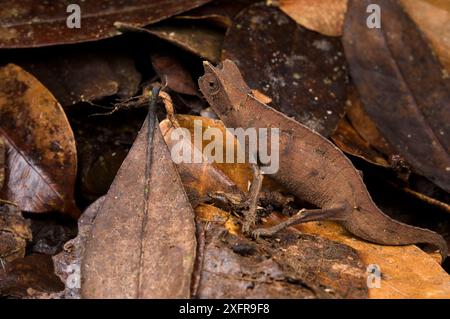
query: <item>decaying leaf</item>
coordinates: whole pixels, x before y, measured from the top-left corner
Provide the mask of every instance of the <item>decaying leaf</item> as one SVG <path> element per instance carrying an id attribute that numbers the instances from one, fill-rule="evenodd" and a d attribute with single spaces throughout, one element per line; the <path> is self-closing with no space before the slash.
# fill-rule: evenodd
<path id="1" fill-rule="evenodd" d="M 147 127 L 145 123 L 122 165 L 99 211 L 86 245 L 81 272 L 82 276 L 82 297 L 89 298 L 190 298 L 190 285 L 196 247 L 194 215 L 158 126 L 154 131 L 152 148 L 149 186 L 146 185 L 145 176 L 147 157 Z"/>
<path id="2" fill-rule="evenodd" d="M 374 285 L 369 291 L 369 298 L 450 298 L 450 281 L 449 276 L 441 267 L 438 262 L 415 246 L 403 246 L 399 247 L 387 246 L 381 246 L 356 239 L 347 232 L 340 226 L 332 222 L 313 222 L 296 226 L 300 231 L 312 234 L 316 234 L 328 239 L 342 243 L 354 248 L 358 253 L 365 265 L 374 265 L 381 271 L 381 279 L 380 286 Z"/>
<path id="3" fill-rule="evenodd" d="M 354 251 L 347 246 L 323 239 L 318 236 L 304 235 L 298 235 L 288 232 L 280 234 L 277 238 L 269 239 L 260 239 L 253 241 L 238 233 L 228 233 L 220 216 L 227 213 L 220 214 L 215 210 L 209 212 L 207 207 L 200 205 L 197 209 L 197 216 L 202 220 L 200 228 L 200 236 L 204 237 L 204 244 L 200 253 L 201 258 L 198 262 L 201 266 L 196 297 L 201 298 L 365 298 L 367 294 L 365 268 Z"/>
<path id="4" fill-rule="evenodd" d="M 201 21 L 180 18 L 169 22 L 165 22 L 144 28 L 138 28 L 126 24 L 120 23 L 115 24 L 118 29 L 122 31 L 131 31 L 149 33 L 173 44 L 191 53 L 199 56 L 203 58 L 216 63 L 220 61 L 220 52 L 224 36 L 224 32 L 211 26 Z"/>
<path id="5" fill-rule="evenodd" d="M 0 271 L 0 296 L 6 297 L 23 298 L 36 298 L 60 291 L 65 287 L 55 274 L 51 257 L 47 255 L 34 254 L 23 258 L 17 259 L 10 263 L 6 264 L 5 269 Z"/>
<path id="6" fill-rule="evenodd" d="M 141 79 L 140 75 L 136 69 L 133 60 L 124 53 L 106 49 L 99 49 L 93 46 L 86 46 L 82 47 L 68 48 L 63 47 L 39 49 L 31 60 L 28 55 L 16 60 L 18 64 L 39 79 L 52 93 L 64 107 L 84 101 L 93 101 L 106 97 L 116 95 L 121 98 L 128 98 L 136 93 Z"/>
<path id="7" fill-rule="evenodd" d="M 346 153 L 362 158 L 370 163 L 386 167 L 390 166 L 384 155 L 372 147 L 367 141 L 363 139 L 353 127 L 350 123 L 347 118 L 343 118 L 339 123 L 336 130 L 331 137 L 333 141 L 340 149 Z"/>
<path id="8" fill-rule="evenodd" d="M 106 194 L 116 174 L 133 143 L 142 124 L 145 114 L 139 111 L 137 112 L 117 112 L 108 116 L 89 116 L 85 113 L 72 113 L 71 122 L 77 144 L 79 187 L 81 197 L 90 202 L 94 201 L 100 196 Z"/>
<path id="9" fill-rule="evenodd" d="M 342 35 L 342 31 L 344 18 L 347 8 L 347 0 L 280 0 L 278 3 L 279 8 L 298 23 L 308 29 L 330 36 L 338 36 Z"/>
<path id="10" fill-rule="evenodd" d="M 367 142 L 374 148 L 380 152 L 388 156 L 393 155 L 394 152 L 389 144 L 378 129 L 376 125 L 370 117 L 369 117 L 362 104 L 358 93 L 353 84 L 349 90 L 348 97 L 348 104 L 346 116 L 351 124 L 362 138 Z"/>
<path id="11" fill-rule="evenodd" d="M 246 7 L 254 4 L 258 0 L 235 0 L 231 1 L 227 0 L 213 0 L 207 4 L 197 8 L 191 10 L 183 14 L 180 18 L 185 19 L 202 19 L 207 20 L 214 23 L 219 26 L 225 29 L 229 28 L 232 24 L 233 18 L 242 10 Z"/>
<path id="12" fill-rule="evenodd" d="M 161 131 L 167 145 L 171 150 L 177 144 L 182 143 L 186 143 L 185 147 L 195 156 L 193 152 L 198 152 L 198 156 L 203 159 L 201 163 L 178 163 L 177 166 L 182 181 L 190 201 L 194 207 L 203 200 L 211 193 L 221 191 L 233 194 L 240 194 L 240 190 L 236 184 L 222 171 L 215 164 L 209 163 L 208 159 L 193 144 L 186 140 L 181 141 L 172 138 L 174 128 L 169 120 L 163 120 L 160 125 Z M 178 115 L 177 120 L 183 128 L 190 129 L 192 135 L 194 130 L 194 120 L 201 121 L 201 128 L 212 127 L 220 127 L 218 121 L 206 118 L 184 115 Z M 178 139 L 178 136 L 173 137 Z"/>
<path id="13" fill-rule="evenodd" d="M 156 53 L 151 55 L 151 59 L 153 67 L 158 74 L 161 80 L 166 82 L 167 86 L 174 91 L 179 93 L 191 95 L 197 95 L 198 90 L 194 82 L 190 73 L 181 63 L 175 56 L 171 55 L 164 55 Z"/>
<path id="14" fill-rule="evenodd" d="M 63 110 L 50 92 L 32 76 L 16 65 L 10 64 L 0 69 L 0 76 L 2 80 L 0 84 L 0 133 L 5 141 L 7 151 L 6 162 L 7 171 L 5 184 L 0 193 L 0 198 L 17 203 L 21 210 L 32 212 L 61 211 L 77 217 L 79 213 L 73 198 L 75 180 L 77 168 L 76 148 L 73 133 Z"/>
<path id="15" fill-rule="evenodd" d="M 358 1 L 350 0 L 343 40 L 352 75 L 361 97 L 365 109 L 387 141 L 412 167 L 416 172 L 428 178 L 446 191 L 450 191 L 450 138 L 450 79 L 443 74 L 441 66 L 414 24 L 395 1 L 379 1 L 383 14 L 383 27 L 371 29 L 366 27 L 366 7 L 370 4 L 370 0 Z M 417 67 L 417 61 L 421 62 L 421 68 Z"/>
<path id="16" fill-rule="evenodd" d="M 62 252 L 52 257 L 55 269 L 55 273 L 65 285 L 65 290 L 59 293 L 59 298 L 70 299 L 81 299 L 81 293 L 80 286 L 81 280 L 80 271 L 84 252 L 87 239 L 92 229 L 92 226 L 99 210 L 103 204 L 105 197 L 103 196 L 90 205 L 83 213 L 78 221 L 78 236 L 67 242 L 64 246 Z"/>
<path id="17" fill-rule="evenodd" d="M 119 34 L 113 24 L 117 21 L 134 24 L 138 26 L 142 26 L 157 22 L 209 2 L 211 0 L 187 0 L 183 1 L 177 0 L 129 0 L 125 2 L 118 0 L 110 0 L 88 1 L 80 3 L 79 7 L 81 15 L 80 28 L 69 28 L 67 24 L 68 20 L 73 22 L 73 15 L 79 11 L 68 6 L 73 3 L 68 0 L 53 1 L 44 3 L 31 0 L 22 0 L 12 2 L 0 8 L 0 48 L 25 47 L 30 47 L 97 40 Z"/>
<path id="18" fill-rule="evenodd" d="M 16 206 L 4 204 L 0 206 L 0 267 L 7 263 L 19 258 L 23 258 L 25 255 L 26 244 L 32 239 L 32 235 L 29 221 L 24 219 L 19 209 Z"/>
<path id="19" fill-rule="evenodd" d="M 257 4 L 243 10 L 235 19 L 233 26 L 228 30 L 224 43 L 222 58 L 233 60 L 239 67 L 246 81 L 252 89 L 257 89 L 264 94 L 271 97 L 274 105 L 278 110 L 304 124 L 325 136 L 329 136 L 335 129 L 339 120 L 343 116 L 345 109 L 347 73 L 345 59 L 339 39 L 324 36 L 317 33 L 304 29 L 279 9 L 261 4 Z"/>
<path id="20" fill-rule="evenodd" d="M 430 42 L 435 52 L 443 65 L 447 68 L 447 72 L 450 72 L 450 2 L 446 1 L 420 0 L 401 0 L 400 2 L 405 10 L 411 17 L 425 35 Z"/>
<path id="21" fill-rule="evenodd" d="M 429 230 L 411 226 L 392 219 L 381 211 L 372 200 L 359 173 L 341 151 L 326 139 L 303 125 L 289 118 L 255 99 L 236 65 L 231 60 L 225 60 L 221 67 L 214 67 L 208 62 L 204 63 L 205 75 L 199 79 L 199 86 L 205 98 L 227 127 L 236 128 L 279 128 L 279 149 L 282 150 L 278 161 L 279 169 L 271 176 L 292 194 L 320 208 L 316 210 L 302 210 L 287 223 L 296 223 L 321 220 L 337 220 L 351 233 L 367 241 L 387 245 L 400 245 L 422 243 L 439 250 L 443 259 L 447 257 L 448 248 L 444 239 L 438 234 Z M 255 235 L 268 236 L 279 228 L 261 229 L 254 231 Z"/>

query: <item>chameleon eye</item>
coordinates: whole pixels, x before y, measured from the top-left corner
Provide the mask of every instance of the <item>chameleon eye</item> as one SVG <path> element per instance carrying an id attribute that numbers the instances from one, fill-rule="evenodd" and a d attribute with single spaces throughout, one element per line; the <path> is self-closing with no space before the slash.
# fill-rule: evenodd
<path id="1" fill-rule="evenodd" d="M 218 92 L 220 88 L 217 78 L 214 76 L 208 76 L 206 79 L 205 83 L 210 94 L 214 94 Z"/>

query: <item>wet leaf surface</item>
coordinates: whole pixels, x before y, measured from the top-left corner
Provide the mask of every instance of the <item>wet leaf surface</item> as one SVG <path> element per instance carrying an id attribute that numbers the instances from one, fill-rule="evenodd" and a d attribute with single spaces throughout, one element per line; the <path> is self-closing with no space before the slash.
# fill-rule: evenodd
<path id="1" fill-rule="evenodd" d="M 96 217 L 92 232 L 88 240 L 83 258 L 82 273 L 82 297 L 87 298 L 162 298 L 166 297 L 179 298 L 190 298 L 190 283 L 196 248 L 194 214 L 171 159 L 170 154 L 158 128 L 154 131 L 150 185 L 146 196 L 145 172 L 146 168 L 147 126 L 144 125 L 119 171 Z M 148 206 L 144 205 L 147 200 Z"/>
<path id="2" fill-rule="evenodd" d="M 324 36 L 303 28 L 277 8 L 261 5 L 254 5 L 244 10 L 235 18 L 234 25 L 228 30 L 224 43 L 222 58 L 233 60 L 239 67 L 243 74 L 244 78 L 252 89 L 256 89 L 273 99 L 273 104 L 278 110 L 304 124 L 325 136 L 329 136 L 335 129 L 339 120 L 343 116 L 345 109 L 347 73 L 346 64 L 341 45 L 338 39 Z"/>
<path id="3" fill-rule="evenodd" d="M 344 18 L 347 8 L 347 0 L 280 0 L 278 3 L 279 8 L 298 23 L 308 29 L 330 36 L 338 36 L 342 35 L 342 31 Z"/>
<path id="4" fill-rule="evenodd" d="M 38 213 L 42 212 L 59 210 L 75 216 L 79 213 L 73 198 L 74 188 L 77 166 L 75 143 L 72 130 L 60 105 L 46 88 L 32 76 L 16 65 L 10 64 L 0 69 L 0 76 L 3 80 L 0 84 L 0 133 L 5 140 L 7 152 L 6 164 L 7 170 L 5 185 L 0 193 L 0 198 L 17 203 L 21 210 Z"/>
<path id="5" fill-rule="evenodd" d="M 12 205 L 5 204 L 0 206 L 0 266 L 4 267 L 4 263 L 9 263 L 16 259 L 24 257 L 27 243 L 32 240 L 32 234 L 29 221 L 24 219 L 19 209 Z"/>
<path id="6" fill-rule="evenodd" d="M 449 154 L 450 114 L 450 80 L 443 75 L 441 66 L 414 24 L 396 3 L 384 0 L 379 2 L 383 13 L 383 29 L 368 29 L 365 24 L 366 15 L 365 10 L 370 1 L 350 1 L 345 25 L 343 42 L 353 78 L 360 94 L 365 109 L 385 138 L 400 155 L 404 157 L 416 172 L 425 176 L 445 190 L 450 191 L 450 158 Z M 417 68 L 417 61 L 421 63 L 421 67 Z"/>
<path id="7" fill-rule="evenodd" d="M 205 211 L 205 207 L 199 207 L 197 213 L 198 218 L 203 221 L 201 227 L 204 238 L 203 250 L 200 254 L 202 268 L 196 297 L 201 298 L 363 298 L 367 297 L 367 291 L 364 266 L 355 252 L 347 246 L 323 239 L 317 236 L 305 235 L 297 235 L 289 232 L 285 232 L 270 240 L 260 239 L 253 241 L 239 234 L 228 233 L 216 211 Z"/>
<path id="8" fill-rule="evenodd" d="M 23 47 L 29 47 L 90 41 L 111 37 L 118 34 L 113 22 L 120 21 L 141 26 L 157 22 L 209 2 L 209 0 L 190 0 L 186 1 L 174 0 L 131 0 L 126 2 L 115 0 L 88 1 L 80 4 L 81 14 L 81 28 L 68 29 L 66 22 L 70 14 L 67 10 L 67 6 L 73 2 L 66 0 L 59 0 L 46 3 L 29 0 L 20 0 L 1 7 L 0 12 L 0 48 Z"/>
<path id="9" fill-rule="evenodd" d="M 0 270 L 0 296 L 6 297 L 23 298 L 38 298 L 44 295 L 60 291 L 65 287 L 55 274 L 51 257 L 46 255 L 35 254 L 23 258 L 17 259 L 12 262 L 7 264 L 5 268 Z"/>

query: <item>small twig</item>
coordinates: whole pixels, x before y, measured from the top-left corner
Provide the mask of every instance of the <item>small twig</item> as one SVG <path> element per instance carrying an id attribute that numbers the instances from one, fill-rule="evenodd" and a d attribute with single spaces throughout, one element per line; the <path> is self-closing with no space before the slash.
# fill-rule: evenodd
<path id="1" fill-rule="evenodd" d="M 16 207 L 20 207 L 14 202 L 13 202 L 6 200 L 0 199 L 0 204 L 9 205 L 15 206 Z"/>
<path id="2" fill-rule="evenodd" d="M 252 164 L 253 180 L 249 190 L 249 196 L 247 202 L 249 207 L 247 212 L 245 213 L 243 226 L 242 229 L 244 233 L 249 233 L 250 229 L 256 224 L 257 213 L 258 203 L 259 194 L 262 186 L 263 175 L 257 164 Z"/>

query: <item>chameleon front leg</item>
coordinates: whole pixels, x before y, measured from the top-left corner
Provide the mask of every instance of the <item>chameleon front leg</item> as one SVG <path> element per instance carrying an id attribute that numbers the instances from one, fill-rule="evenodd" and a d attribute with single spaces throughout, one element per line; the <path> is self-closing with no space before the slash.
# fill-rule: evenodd
<path id="1" fill-rule="evenodd" d="M 257 229 L 252 232 L 252 236 L 256 238 L 260 237 L 270 237 L 274 235 L 280 231 L 288 227 L 302 223 L 313 221 L 328 220 L 341 220 L 343 215 L 346 210 L 346 206 L 344 205 L 333 208 L 323 209 L 303 209 L 301 210 L 293 216 L 282 222 L 274 226 L 266 228 L 261 228 Z"/>

